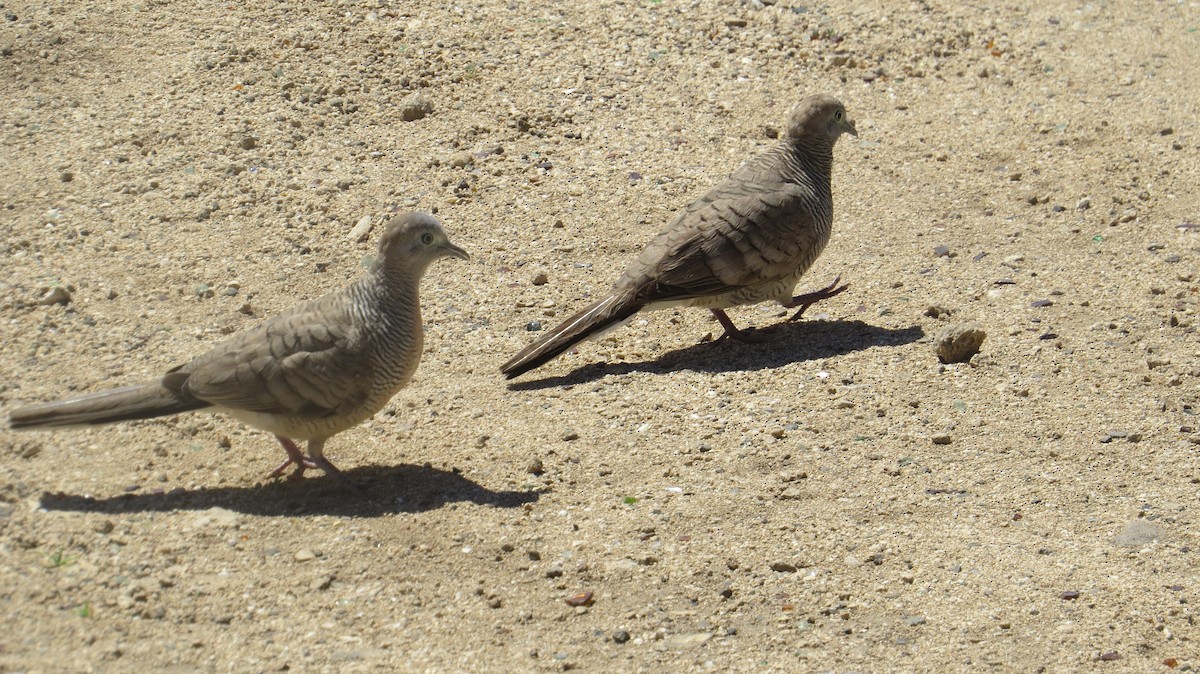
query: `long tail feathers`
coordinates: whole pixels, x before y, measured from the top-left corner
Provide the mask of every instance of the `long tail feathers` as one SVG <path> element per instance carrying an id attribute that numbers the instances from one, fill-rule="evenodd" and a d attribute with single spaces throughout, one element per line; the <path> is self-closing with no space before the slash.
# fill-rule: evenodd
<path id="1" fill-rule="evenodd" d="M 79 397 L 18 408 L 10 413 L 9 426 L 15 430 L 96 425 L 170 415 L 207 407 L 208 403 L 193 398 L 185 399 L 167 389 L 159 382 L 148 384 L 104 391 Z"/>
<path id="2" fill-rule="evenodd" d="M 557 326 L 518 353 L 501 367 L 501 372 L 510 379 L 543 365 L 586 338 L 595 336 L 624 321 L 641 309 L 642 305 L 631 302 L 625 295 L 609 295 L 584 309 Z"/>

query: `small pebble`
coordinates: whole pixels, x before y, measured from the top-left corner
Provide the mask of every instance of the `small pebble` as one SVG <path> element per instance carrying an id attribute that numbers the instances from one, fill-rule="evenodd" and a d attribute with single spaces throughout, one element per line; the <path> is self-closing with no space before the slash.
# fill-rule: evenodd
<path id="1" fill-rule="evenodd" d="M 777 561 L 770 564 L 770 568 L 776 572 L 787 573 L 793 573 L 797 571 L 797 566 L 788 562 L 782 561 Z"/>
<path id="2" fill-rule="evenodd" d="M 952 443 L 952 439 L 950 435 L 946 433 L 939 433 L 931 436 L 931 440 L 933 444 L 938 445 L 947 445 Z"/>
<path id="3" fill-rule="evenodd" d="M 541 475 L 544 471 L 544 464 L 540 458 L 535 457 L 529 461 L 526 467 L 526 472 L 535 475 Z"/>
<path id="4" fill-rule="evenodd" d="M 305 562 L 310 561 L 316 558 L 315 554 L 311 549 L 304 548 L 296 552 L 294 556 L 296 561 L 301 562 Z"/>
<path id="5" fill-rule="evenodd" d="M 594 593 L 590 591 L 585 591 L 572 596 L 564 600 L 569 606 L 577 607 L 582 606 L 591 606 L 594 602 Z"/>
<path id="6" fill-rule="evenodd" d="M 64 286 L 53 286 L 38 300 L 38 305 L 47 306 L 58 304 L 65 305 L 72 301 L 71 293 Z"/>
<path id="7" fill-rule="evenodd" d="M 365 241 L 368 237 L 372 227 L 373 221 L 372 216 L 368 214 L 361 217 L 356 224 L 351 230 L 348 237 L 353 241 Z"/>
<path id="8" fill-rule="evenodd" d="M 955 363 L 969 361 L 979 350 L 986 337 L 986 333 L 980 324 L 971 322 L 952 324 L 941 331 L 935 340 L 935 346 L 937 354 L 942 363 Z"/>
<path id="9" fill-rule="evenodd" d="M 401 108 L 401 120 L 408 122 L 415 121 L 425 117 L 433 112 L 433 106 L 431 100 L 425 95 L 418 93 L 414 93 L 403 102 Z"/>
<path id="10" fill-rule="evenodd" d="M 613 641 L 618 644 L 623 644 L 629 641 L 630 635 L 628 631 L 624 630 L 617 630 L 612 633 L 611 637 Z"/>
<path id="11" fill-rule="evenodd" d="M 544 285 L 548 283 L 548 274 L 545 272 L 537 272 L 533 277 L 531 281 L 533 285 L 538 286 Z"/>

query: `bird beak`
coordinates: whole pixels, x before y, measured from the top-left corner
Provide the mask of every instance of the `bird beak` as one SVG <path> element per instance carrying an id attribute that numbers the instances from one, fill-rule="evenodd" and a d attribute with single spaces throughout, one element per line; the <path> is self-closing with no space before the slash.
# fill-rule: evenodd
<path id="1" fill-rule="evenodd" d="M 845 122 L 845 131 L 855 137 L 858 137 L 858 133 L 856 127 L 855 121 L 851 119 L 847 119 Z"/>
<path id="2" fill-rule="evenodd" d="M 463 249 L 451 243 L 447 242 L 439 247 L 440 249 L 445 255 L 468 261 L 470 260 L 470 255 Z"/>

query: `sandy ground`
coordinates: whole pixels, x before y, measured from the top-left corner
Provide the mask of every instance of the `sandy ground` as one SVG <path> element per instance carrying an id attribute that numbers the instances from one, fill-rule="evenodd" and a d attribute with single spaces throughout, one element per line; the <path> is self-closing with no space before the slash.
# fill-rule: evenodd
<path id="1" fill-rule="evenodd" d="M 1200 666 L 1200 523 L 1198 290 L 1200 10 L 1195 2 L 1021 2 L 966 10 L 951 2 L 763 3 L 649 1 L 549 3 L 103 1 L 30 3 L 4 0 L 0 22 L 0 340 L 0 408 L 147 380 L 242 328 L 356 277 L 380 230 L 357 242 L 349 230 L 398 210 L 434 210 L 474 260 L 437 262 L 423 285 L 427 351 L 415 379 L 376 419 L 332 439 L 326 451 L 373 495 L 359 500 L 319 473 L 294 483 L 263 480 L 282 453 L 269 435 L 204 413 L 77 432 L 0 434 L 0 671 L 314 672 L 319 671 L 1183 671 Z M 814 91 L 838 95 L 859 124 L 836 148 L 834 239 L 801 286 L 815 289 L 840 274 L 852 287 L 757 345 L 706 342 L 718 327 L 702 309 L 655 312 L 507 386 L 496 368 L 535 334 L 606 289 L 640 247 L 692 198 L 770 144 L 792 103 Z M 970 364 L 941 365 L 933 353 L 936 334 L 962 320 L 981 323 L 988 337 Z M 733 310 L 739 325 L 765 327 L 781 320 L 776 305 Z M 433 110 L 413 117 L 419 95 Z M 565 601 L 590 591 L 591 606 Z"/>

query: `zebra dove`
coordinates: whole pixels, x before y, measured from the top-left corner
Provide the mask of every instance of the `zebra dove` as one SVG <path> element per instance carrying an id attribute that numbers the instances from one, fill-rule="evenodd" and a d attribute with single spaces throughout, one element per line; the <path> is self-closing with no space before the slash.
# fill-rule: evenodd
<path id="1" fill-rule="evenodd" d="M 157 381 L 12 410 L 8 421 L 13 430 L 95 425 L 203 410 L 224 413 L 247 424 L 274 433 L 288 456 L 268 477 L 279 477 L 290 464 L 296 465 L 293 477 L 302 476 L 306 468 L 318 467 L 349 485 L 349 481 L 322 453 L 327 439 L 375 415 L 409 380 L 417 368 L 423 348 L 423 332 L 419 302 L 419 281 L 431 262 L 446 255 L 467 260 L 469 254 L 449 241 L 437 218 L 421 213 L 408 213 L 392 219 L 381 236 L 378 253 L 367 272 L 347 287 L 298 305 L 276 317 L 240 333 L 189 362 L 170 369 Z M 307 457 L 299 450 L 294 441 L 307 440 Z"/>
<path id="2" fill-rule="evenodd" d="M 827 95 L 813 95 L 802 100 L 789 117 L 785 139 L 778 146 L 744 164 L 728 178 L 689 205 L 666 229 L 654 238 L 615 283 L 609 293 L 534 341 L 500 368 L 510 379 L 546 363 L 586 337 L 596 337 L 628 320 L 640 310 L 684 306 L 709 308 L 725 330 L 721 336 L 757 342 L 756 337 L 738 329 L 724 312 L 725 308 L 775 299 L 787 308 L 800 308 L 789 320 L 797 320 L 811 303 L 836 295 L 848 287 L 835 280 L 827 288 L 793 297 L 794 286 L 826 246 L 832 227 L 831 174 L 834 144 L 842 133 L 858 134 L 841 102 Z"/>

